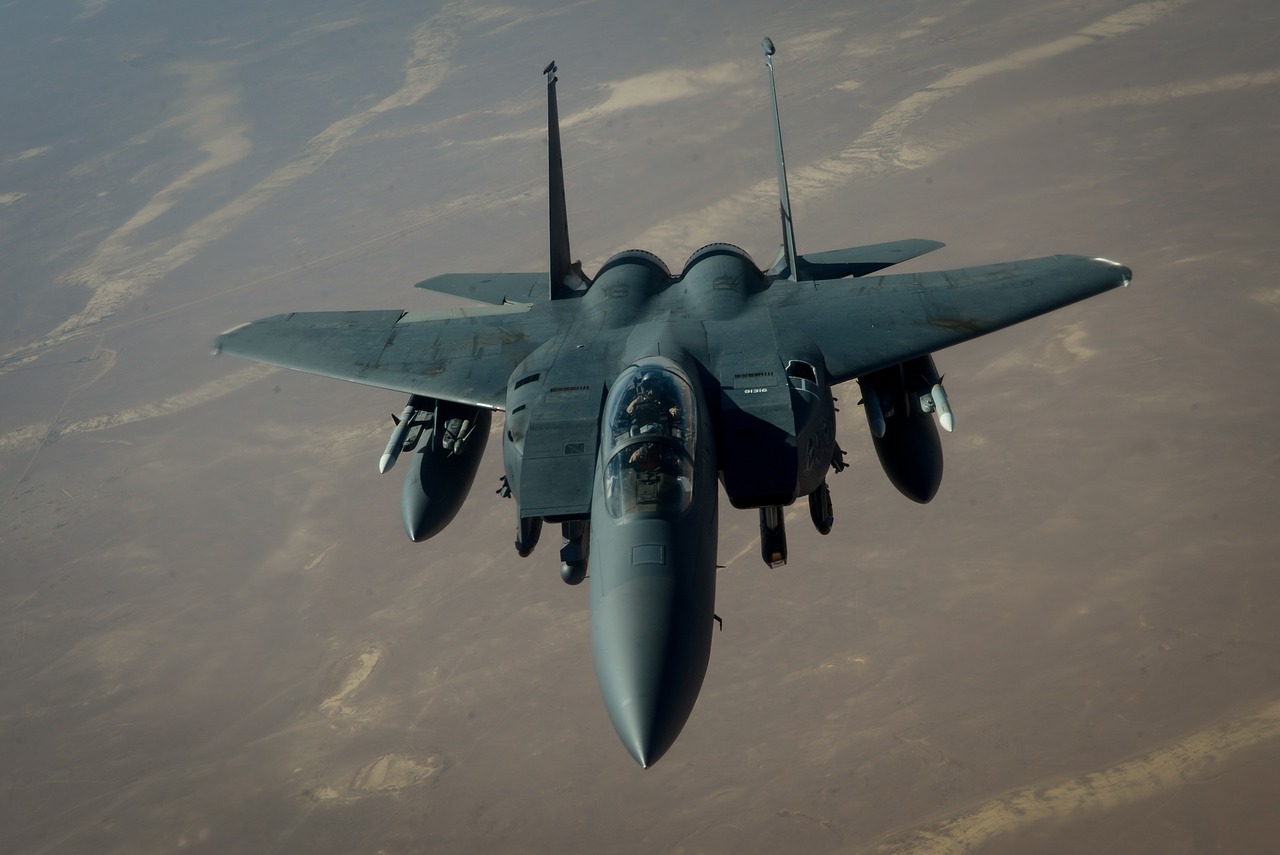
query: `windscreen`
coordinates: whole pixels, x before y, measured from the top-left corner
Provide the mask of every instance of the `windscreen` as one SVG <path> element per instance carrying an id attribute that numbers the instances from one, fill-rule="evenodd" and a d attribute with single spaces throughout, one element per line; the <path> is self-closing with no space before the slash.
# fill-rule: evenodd
<path id="1" fill-rule="evenodd" d="M 615 381 L 605 405 L 610 456 L 605 468 L 605 499 L 610 514 L 617 518 L 633 513 L 678 514 L 688 507 L 692 499 L 693 455 L 696 417 L 692 389 L 669 362 L 653 360 L 630 367 Z"/>

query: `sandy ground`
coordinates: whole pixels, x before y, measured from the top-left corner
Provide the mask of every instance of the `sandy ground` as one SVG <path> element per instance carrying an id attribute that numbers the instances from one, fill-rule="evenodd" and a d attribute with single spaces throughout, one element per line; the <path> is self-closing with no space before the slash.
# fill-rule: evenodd
<path id="1" fill-rule="evenodd" d="M 5 80 L 0 150 L 0 355 L 0 849 L 9 853 L 578 851 L 940 853 L 1269 851 L 1280 837 L 1280 642 L 1277 267 L 1274 140 L 1280 127 L 1275 14 L 1265 3 L 1154 2 L 833 4 L 629 7 L 604 1 L 531 8 L 477 2 L 296 4 L 253 12 L 105 1 L 0 11 Z M 468 506 L 438 539 L 416 546 L 399 529 L 399 475 L 375 473 L 398 396 L 206 354 L 219 329 L 287 309 L 434 307 L 411 283 L 447 271 L 539 269 L 546 241 L 542 65 L 559 61 L 572 241 L 588 270 L 630 245 L 653 250 L 674 267 L 705 241 L 732 240 L 766 263 L 778 243 L 766 78 L 757 41 L 773 36 L 801 251 L 920 236 L 949 246 L 902 269 L 929 269 L 1067 252 L 1114 257 L 1135 268 L 1134 286 L 937 355 L 957 415 L 940 496 L 924 508 L 900 498 L 879 472 L 853 388 L 843 389 L 840 438 L 853 466 L 832 480 L 837 529 L 824 539 L 792 512 L 790 566 L 770 572 L 759 560 L 755 516 L 722 507 L 718 612 L 725 618 L 699 705 L 675 748 L 651 771 L 636 768 L 614 737 L 590 669 L 585 590 L 562 585 L 550 546 L 521 561 L 510 546 L 513 507 L 496 497 L 500 419 Z"/>

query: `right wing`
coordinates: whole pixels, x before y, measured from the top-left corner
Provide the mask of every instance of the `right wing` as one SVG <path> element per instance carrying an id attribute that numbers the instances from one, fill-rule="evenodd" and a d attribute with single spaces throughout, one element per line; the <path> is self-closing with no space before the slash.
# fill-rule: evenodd
<path id="1" fill-rule="evenodd" d="M 777 321 L 805 332 L 821 349 L 833 382 L 840 383 L 981 336 L 1128 283 L 1133 273 L 1127 267 L 1110 261 L 1073 256 L 1052 257 L 936 272 L 810 282 L 789 290 L 773 286 L 782 302 L 772 310 Z"/>
<path id="2" fill-rule="evenodd" d="M 407 393 L 497 409 L 504 405 L 507 381 L 518 364 L 555 333 L 555 324 L 544 313 L 531 311 L 532 306 L 511 304 L 456 308 L 433 312 L 375 311 L 333 312 L 297 312 L 265 318 L 228 330 L 215 340 L 215 353 L 226 353 L 305 372 Z"/>

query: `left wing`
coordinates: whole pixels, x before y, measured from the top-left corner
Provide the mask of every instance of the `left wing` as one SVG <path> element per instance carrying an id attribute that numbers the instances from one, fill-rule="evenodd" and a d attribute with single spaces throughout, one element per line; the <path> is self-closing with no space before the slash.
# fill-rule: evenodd
<path id="1" fill-rule="evenodd" d="M 458 308 L 432 312 L 378 311 L 330 312 L 300 312 L 269 317 L 228 330 L 215 340 L 215 353 L 226 353 L 301 371 L 387 389 L 495 409 L 504 406 L 506 385 L 514 368 L 556 331 L 550 318 L 528 305 L 508 304 Z"/>
<path id="2" fill-rule="evenodd" d="M 945 271 L 798 283 L 773 309 L 776 321 L 802 329 L 821 349 L 835 384 L 992 332 L 1128 283 L 1133 275 L 1128 267 L 1103 259 L 1061 255 L 1044 258 Z"/>

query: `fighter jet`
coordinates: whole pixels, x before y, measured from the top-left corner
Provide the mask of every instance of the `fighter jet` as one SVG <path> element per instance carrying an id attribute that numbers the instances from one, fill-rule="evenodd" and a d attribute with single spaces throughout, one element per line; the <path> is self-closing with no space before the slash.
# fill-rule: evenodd
<path id="1" fill-rule="evenodd" d="M 553 61 L 546 68 L 549 148 L 549 266 L 543 273 L 439 274 L 416 287 L 469 300 L 473 305 L 436 311 L 293 312 L 248 323 L 219 335 L 214 351 L 409 394 L 379 462 L 381 472 L 409 454 L 401 504 L 405 532 L 414 541 L 428 540 L 451 523 L 470 490 L 490 433 L 492 412 L 504 412 L 502 494 L 514 500 L 518 555 L 531 554 L 545 522 L 560 525 L 561 575 L 572 586 L 584 581 L 590 560 L 590 630 L 594 664 L 604 704 L 623 746 L 640 765 L 650 767 L 672 746 L 692 711 L 708 666 L 715 613 L 719 490 L 734 508 L 758 511 L 762 560 L 772 568 L 788 561 L 783 508 L 806 498 L 816 529 L 828 534 L 834 521 L 827 474 L 845 467 L 837 440 L 833 389 L 855 379 L 879 463 L 894 486 L 912 501 L 929 502 L 941 484 L 942 456 L 937 427 L 953 429 L 952 409 L 932 353 L 1129 283 L 1131 269 L 1106 259 L 1064 255 L 935 272 L 873 276 L 880 270 L 942 247 L 937 241 L 914 239 L 807 254 L 797 251 L 787 186 L 770 39 L 763 40 L 775 130 L 782 240 L 776 261 L 763 268 L 739 247 L 719 242 L 697 249 L 677 272 L 643 249 L 620 252 L 589 276 L 570 250 Z"/>

